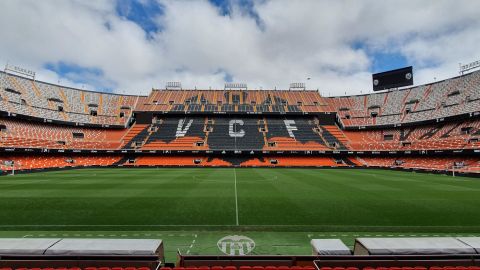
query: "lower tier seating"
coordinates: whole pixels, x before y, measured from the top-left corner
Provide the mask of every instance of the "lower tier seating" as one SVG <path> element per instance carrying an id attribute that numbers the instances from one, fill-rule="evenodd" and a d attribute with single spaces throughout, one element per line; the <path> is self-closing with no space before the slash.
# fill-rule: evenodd
<path id="1" fill-rule="evenodd" d="M 0 157 L 0 170 L 4 171 L 17 170 L 30 170 L 35 169 L 58 168 L 70 167 L 91 166 L 109 166 L 120 160 L 123 157 L 114 155 L 112 156 L 62 156 L 30 155 L 28 156 L 4 156 Z M 8 163 L 13 160 L 14 162 L 14 166 L 8 165 Z"/>
<path id="2" fill-rule="evenodd" d="M 394 167 L 410 169 L 438 170 L 449 171 L 455 170 L 457 172 L 480 172 L 480 157 L 357 157 L 357 160 L 367 166 L 390 167 Z"/>
<path id="3" fill-rule="evenodd" d="M 152 270 L 151 268 L 147 267 L 48 267 L 38 268 L 20 267 L 14 268 L 6 267 L 2 267 L 0 270 Z"/>
<path id="4" fill-rule="evenodd" d="M 368 167 L 379 167 L 413 169 L 445 171 L 452 171 L 464 173 L 480 173 L 480 157 L 470 156 L 452 156 L 448 157 L 436 156 L 387 156 L 345 156 L 341 157 L 327 156 L 282 156 L 278 155 L 257 157 L 240 157 L 196 155 L 180 156 L 162 156 L 146 155 L 142 156 L 114 155 L 99 155 L 59 154 L 47 155 L 43 154 L 13 155 L 0 156 L 0 171 L 44 169 L 75 167 L 102 166 L 186 166 L 211 167 L 230 167 L 234 166 L 247 167 Z M 10 165 L 12 160 L 15 166 Z"/>

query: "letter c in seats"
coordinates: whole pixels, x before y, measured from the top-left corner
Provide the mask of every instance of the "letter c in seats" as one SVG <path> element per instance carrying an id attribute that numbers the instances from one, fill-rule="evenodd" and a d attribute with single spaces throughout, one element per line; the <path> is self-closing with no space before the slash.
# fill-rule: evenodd
<path id="1" fill-rule="evenodd" d="M 236 138 L 240 138 L 245 136 L 245 131 L 242 129 L 240 129 L 234 125 L 238 125 L 242 126 L 244 125 L 244 121 L 242 120 L 234 119 L 229 121 L 229 136 L 232 137 Z"/>

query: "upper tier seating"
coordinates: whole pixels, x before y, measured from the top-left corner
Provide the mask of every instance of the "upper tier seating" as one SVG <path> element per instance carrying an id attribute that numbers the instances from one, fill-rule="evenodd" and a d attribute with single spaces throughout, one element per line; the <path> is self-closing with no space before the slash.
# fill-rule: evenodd
<path id="1" fill-rule="evenodd" d="M 46 83 L 36 81 L 0 72 L 0 111 L 53 120 L 86 124 L 109 125 L 125 125 L 130 117 L 137 101 L 138 97 L 134 96 L 127 96 L 79 90 Z"/>
<path id="2" fill-rule="evenodd" d="M 441 118 L 467 113 L 480 111 L 480 70 L 466 75 L 431 84 L 395 91 L 376 93 L 367 95 L 324 98 L 324 103 L 328 104 L 327 111 L 336 111 L 340 116 L 344 125 L 349 126 L 389 125 L 401 123 L 408 123 Z"/>
<path id="3" fill-rule="evenodd" d="M 153 90 L 148 97 L 143 97 L 139 100 L 136 111 L 164 111 L 187 112 L 226 112 L 230 113 L 237 112 L 253 113 L 258 112 L 272 112 L 276 113 L 293 112 L 319 112 L 324 111 L 321 97 L 317 91 L 294 91 L 248 90 Z"/>
<path id="4" fill-rule="evenodd" d="M 0 72 L 0 111 L 52 120 L 84 124 L 111 125 L 126 125 L 134 111 L 169 111 L 181 113 L 217 112 L 228 113 L 278 113 L 337 112 L 345 126 L 359 126 L 388 125 L 424 121 L 480 111 L 480 70 L 466 75 L 426 85 L 395 91 L 376 93 L 366 95 L 324 98 L 316 91 L 233 90 L 153 90 L 149 96 L 128 96 L 86 91 L 36 81 Z"/>

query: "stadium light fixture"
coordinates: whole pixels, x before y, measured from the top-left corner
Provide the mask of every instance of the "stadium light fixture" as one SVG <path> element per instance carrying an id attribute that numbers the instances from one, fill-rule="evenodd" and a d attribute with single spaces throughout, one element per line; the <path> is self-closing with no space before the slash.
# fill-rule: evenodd
<path id="1" fill-rule="evenodd" d="M 248 88 L 246 83 L 225 83 L 224 88 L 224 90 L 247 90 Z"/>
<path id="2" fill-rule="evenodd" d="M 304 90 L 306 89 L 305 84 L 306 83 L 302 83 L 296 82 L 298 83 L 290 83 L 289 91 L 290 90 Z"/>
<path id="3" fill-rule="evenodd" d="M 7 63 L 5 66 L 4 72 L 7 73 L 9 72 L 12 73 L 23 76 L 24 77 L 30 78 L 35 81 L 36 72 L 35 74 L 35 72 L 28 69 L 13 65 L 12 65 L 7 62 Z"/>
<path id="4" fill-rule="evenodd" d="M 480 67 L 480 60 L 479 60 L 463 65 L 460 63 L 459 64 L 459 73 L 462 75 L 466 72 Z"/>

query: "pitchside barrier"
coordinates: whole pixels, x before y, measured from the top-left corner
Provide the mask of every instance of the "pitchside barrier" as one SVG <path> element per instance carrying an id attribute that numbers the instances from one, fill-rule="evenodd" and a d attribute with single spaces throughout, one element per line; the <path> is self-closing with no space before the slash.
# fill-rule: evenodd
<path id="1" fill-rule="evenodd" d="M 350 249 L 339 239 L 312 239 L 311 241 L 312 251 L 313 255 L 351 255 L 352 253 Z"/>
<path id="2" fill-rule="evenodd" d="M 358 238 L 355 240 L 354 251 L 354 255 L 438 255 L 447 254 L 451 255 L 460 254 L 478 254 L 480 250 L 480 238 L 476 237 L 464 237 L 460 238 L 448 237 L 425 237 L 421 238 Z"/>
<path id="3" fill-rule="evenodd" d="M 132 267 L 143 270 L 156 270 L 164 260 L 164 250 L 162 240 L 152 239 L 78 239 L 40 238 L 36 239 L 22 238 L 5 238 L 0 240 L 0 268 L 72 268 L 103 267 Z"/>
<path id="4" fill-rule="evenodd" d="M 443 267 L 447 267 L 452 270 L 459 266 L 463 267 L 480 266 L 480 255 L 476 254 L 477 255 L 381 255 L 359 256 L 355 255 L 345 256 L 320 256 L 315 259 L 314 262 L 316 269 L 322 269 L 340 267 L 343 269 L 350 267 L 361 269 L 369 268 L 373 270 L 377 269 L 389 270 L 393 269 L 400 270 L 400 267 L 407 267 L 420 270 L 418 267 L 424 268 L 424 270 L 433 269 L 429 267 L 434 267 L 439 270 L 443 270 Z"/>
<path id="5" fill-rule="evenodd" d="M 183 255 L 178 253 L 177 267 L 208 267 L 219 266 L 224 267 L 231 266 L 239 268 L 240 266 L 301 267 L 315 266 L 319 269 L 323 267 L 383 267 L 406 266 L 410 267 L 419 266 L 424 267 L 439 266 L 480 266 L 480 237 L 427 237 L 423 238 L 357 238 L 355 244 L 354 255 L 338 255 L 351 252 L 339 239 L 314 239 L 311 243 L 316 253 L 328 253 L 337 255 Z M 164 252 L 162 240 L 145 239 L 42 239 L 7 238 L 0 240 L 0 268 L 54 268 L 123 267 L 135 267 L 130 270 L 157 270 L 163 264 Z M 233 245 L 235 249 L 240 245 Z"/>

